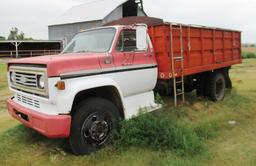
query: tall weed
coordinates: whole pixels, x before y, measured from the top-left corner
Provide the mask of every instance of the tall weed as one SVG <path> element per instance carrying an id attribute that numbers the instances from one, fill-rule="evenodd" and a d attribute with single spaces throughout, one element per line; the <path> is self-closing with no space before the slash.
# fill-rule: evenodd
<path id="1" fill-rule="evenodd" d="M 117 146 L 120 148 L 125 148 L 131 146 L 146 148 L 150 148 L 158 150 L 173 150 L 178 153 L 182 155 L 191 154 L 199 154 L 202 150 L 202 144 L 201 140 L 197 135 L 195 131 L 187 125 L 177 123 L 177 121 L 171 118 L 162 116 L 156 117 L 150 114 L 144 114 L 128 121 L 121 122 L 121 129 L 118 135 Z"/>

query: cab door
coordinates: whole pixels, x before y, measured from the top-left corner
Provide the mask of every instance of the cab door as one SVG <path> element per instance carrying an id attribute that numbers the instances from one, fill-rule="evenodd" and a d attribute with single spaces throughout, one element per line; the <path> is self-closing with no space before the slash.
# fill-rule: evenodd
<path id="1" fill-rule="evenodd" d="M 121 87 L 124 93 L 125 98 L 126 97 L 143 93 L 152 90 L 155 85 L 157 77 L 157 69 L 155 65 L 150 61 L 151 57 L 148 53 L 148 50 L 142 51 L 138 51 L 137 47 L 136 30 L 134 29 L 123 29 L 120 33 L 118 39 L 116 43 L 115 49 L 113 52 L 114 61 L 117 73 L 115 75 L 116 80 Z M 152 67 L 148 66 L 152 64 Z"/>
<path id="2" fill-rule="evenodd" d="M 120 32 L 118 40 L 116 46 L 114 58 L 116 67 L 128 67 L 133 65 L 134 61 L 134 55 L 136 48 L 136 32 L 135 30 L 125 29 Z"/>

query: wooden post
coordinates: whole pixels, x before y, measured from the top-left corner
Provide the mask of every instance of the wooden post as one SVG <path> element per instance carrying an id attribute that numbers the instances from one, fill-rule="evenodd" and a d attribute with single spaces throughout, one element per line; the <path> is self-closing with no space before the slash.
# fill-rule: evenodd
<path id="1" fill-rule="evenodd" d="M 18 43 L 19 42 L 15 41 L 15 46 L 16 54 L 16 58 L 18 58 Z"/>
<path id="2" fill-rule="evenodd" d="M 19 50 L 18 52 L 18 47 L 21 43 L 22 42 L 18 42 L 16 39 L 15 42 L 10 42 L 11 44 L 15 46 L 16 57 L 17 59 L 19 55 L 18 54 Z"/>

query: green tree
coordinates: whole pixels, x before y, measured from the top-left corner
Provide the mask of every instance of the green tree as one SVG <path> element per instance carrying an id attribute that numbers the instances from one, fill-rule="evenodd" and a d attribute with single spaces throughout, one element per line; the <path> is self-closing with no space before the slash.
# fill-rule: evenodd
<path id="1" fill-rule="evenodd" d="M 34 40 L 31 38 L 25 38 L 25 34 L 21 31 L 18 31 L 20 30 L 16 27 L 15 27 L 11 29 L 10 32 L 9 37 L 8 35 L 8 40 Z"/>

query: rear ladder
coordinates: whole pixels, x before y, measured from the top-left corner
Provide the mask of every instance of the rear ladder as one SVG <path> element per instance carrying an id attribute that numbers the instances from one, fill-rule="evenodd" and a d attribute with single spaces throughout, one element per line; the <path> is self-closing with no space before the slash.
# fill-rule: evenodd
<path id="1" fill-rule="evenodd" d="M 173 82 L 174 98 L 174 104 L 176 108 L 178 105 L 178 97 L 182 96 L 182 101 L 180 105 L 183 105 L 185 102 L 185 94 L 184 75 L 184 59 L 183 40 L 183 31 L 181 23 L 178 28 L 172 26 L 174 25 L 170 24 L 170 37 L 171 51 L 172 69 Z M 173 30 L 176 30 L 174 29 L 179 30 L 180 34 L 180 55 L 178 55 L 178 56 L 174 54 L 173 35 Z M 180 67 L 180 72 L 181 76 L 180 79 L 177 78 L 178 74 L 178 72 L 176 72 L 176 64 L 177 64 L 180 63 L 181 69 Z M 178 89 L 178 88 L 181 84 L 181 89 Z"/>

